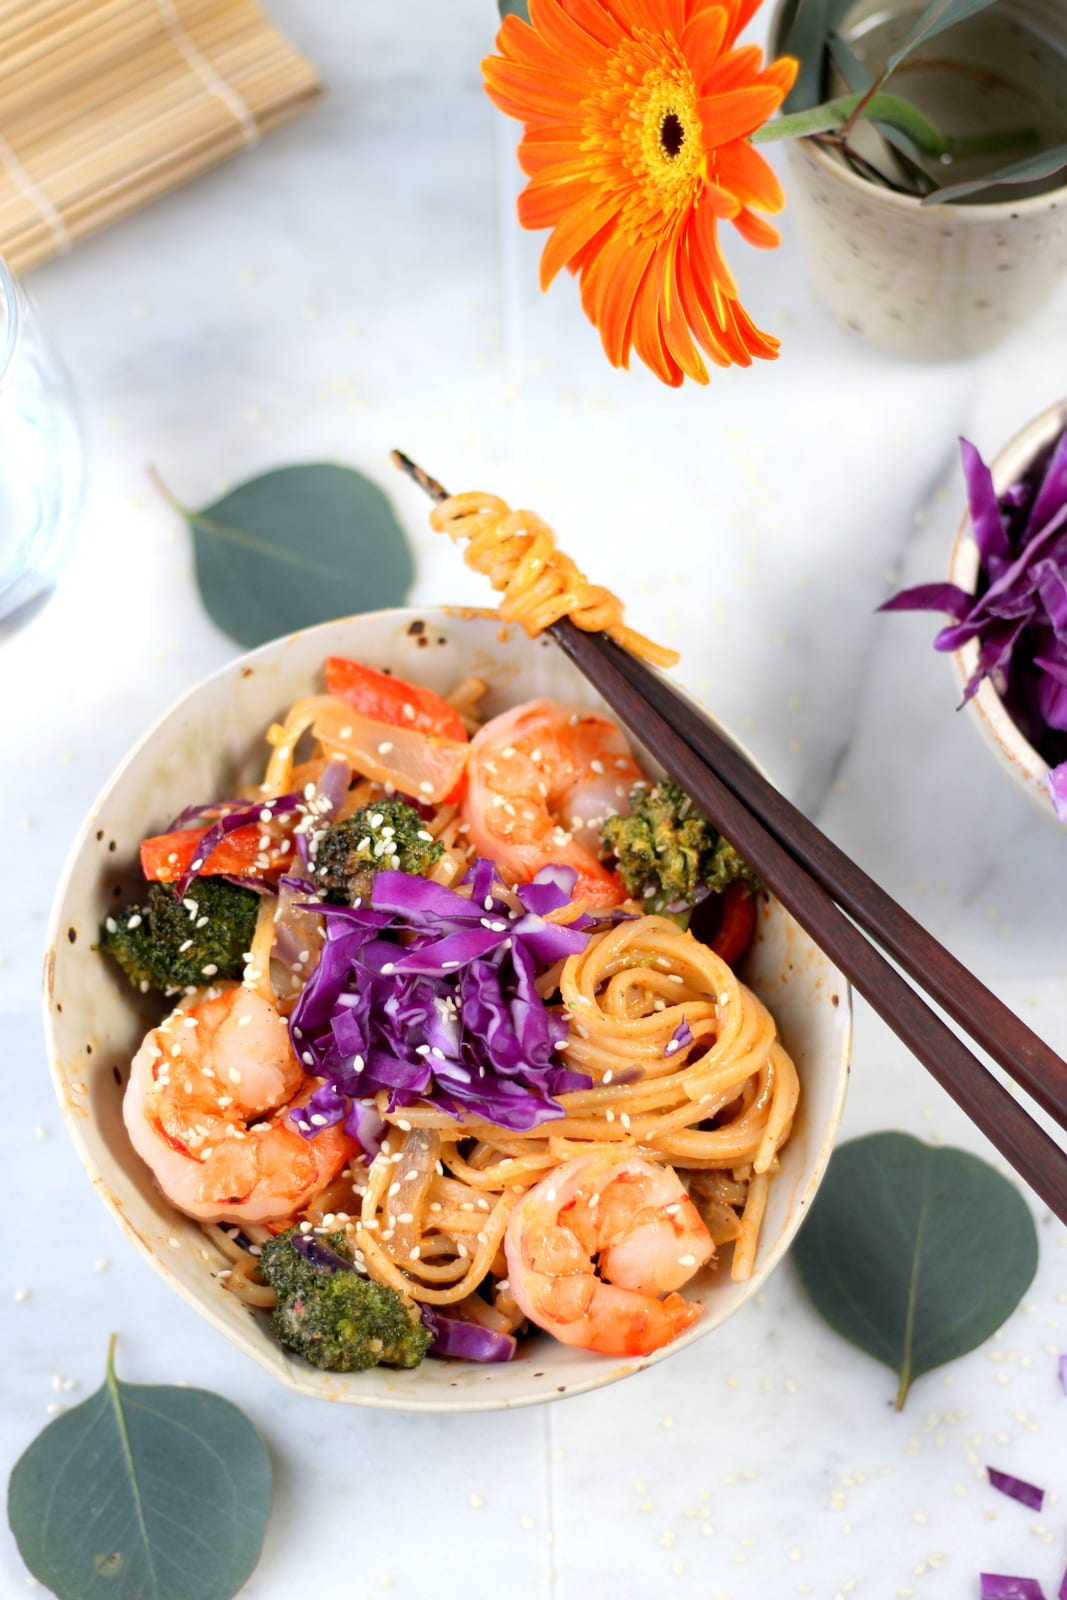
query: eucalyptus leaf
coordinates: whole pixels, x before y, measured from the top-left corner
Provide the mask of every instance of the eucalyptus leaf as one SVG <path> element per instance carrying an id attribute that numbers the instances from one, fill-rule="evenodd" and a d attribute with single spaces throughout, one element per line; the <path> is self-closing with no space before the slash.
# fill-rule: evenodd
<path id="1" fill-rule="evenodd" d="M 800 62 L 797 77 L 784 106 L 785 112 L 805 111 L 817 105 L 823 97 L 825 85 L 825 62 L 828 40 L 846 13 L 852 0 L 794 0 L 783 11 L 777 37 L 773 44 L 774 50 L 797 57 Z"/>
<path id="2" fill-rule="evenodd" d="M 50 1423 L 17 1462 L 9 1481 L 8 1516 L 22 1558 L 32 1575 L 62 1600 L 229 1600 L 242 1588 L 258 1559 L 266 1527 L 271 1493 L 271 1467 L 266 1447 L 244 1414 L 223 1398 L 200 1389 L 126 1384 L 115 1377 L 112 1342 L 104 1384 L 92 1397 Z"/>
<path id="3" fill-rule="evenodd" d="M 896 1409 L 902 1408 L 911 1383 L 921 1375 L 968 1352 L 991 1337 L 1012 1312 L 1035 1275 L 1038 1256 L 1037 1234 L 1030 1211 L 1018 1190 L 985 1162 L 962 1150 L 928 1146 L 902 1133 L 879 1133 L 839 1146 L 793 1250 L 793 1261 L 814 1307 L 836 1331 L 899 1375 Z"/>
<path id="4" fill-rule="evenodd" d="M 498 5 L 501 18 L 510 15 L 516 15 L 525 21 L 529 21 L 528 5 L 527 0 L 498 0 Z"/>
<path id="5" fill-rule="evenodd" d="M 946 186 L 937 190 L 922 201 L 924 205 L 942 204 L 965 197 L 998 185 L 1015 185 L 1039 181 L 1067 168 L 1067 144 L 1062 144 L 985 175 L 981 178 Z"/>
<path id="6" fill-rule="evenodd" d="M 193 535 L 197 582 L 206 610 L 219 628 L 246 649 L 331 618 L 402 604 L 415 572 L 406 536 L 382 490 L 359 472 L 337 464 L 322 462 L 283 467 L 242 483 L 213 504 L 196 511 L 183 506 L 168 495 L 187 520 Z"/>
<path id="7" fill-rule="evenodd" d="M 834 32 L 828 40 L 828 49 L 833 63 L 837 68 L 848 89 L 853 92 L 865 92 L 873 86 L 873 79 L 869 71 L 846 40 L 840 35 Z"/>
<path id="8" fill-rule="evenodd" d="M 916 47 L 994 4 L 996 0 L 930 0 L 930 4 L 922 12 L 898 49 L 889 57 L 882 75 L 882 83 Z"/>

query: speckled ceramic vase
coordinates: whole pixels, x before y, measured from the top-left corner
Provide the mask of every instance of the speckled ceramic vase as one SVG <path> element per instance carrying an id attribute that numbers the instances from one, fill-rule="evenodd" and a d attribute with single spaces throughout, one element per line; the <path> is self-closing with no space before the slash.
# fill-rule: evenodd
<path id="1" fill-rule="evenodd" d="M 1013 195 L 993 203 L 960 203 L 931 207 L 860 177 L 838 155 L 808 141 L 789 142 L 786 192 L 813 288 L 841 325 L 888 353 L 920 361 L 950 360 L 974 355 L 993 347 L 1020 327 L 1048 300 L 1067 268 L 1067 185 L 1042 194 Z M 1062 0 L 1001 0 L 1023 24 L 1049 42 L 1040 55 L 1044 64 L 1067 46 L 1067 4 Z M 1065 69 L 1052 92 L 1067 116 L 1067 73 Z M 920 10 L 922 0 L 902 0 L 901 8 Z M 772 20 L 771 39 L 778 38 L 778 15 Z"/>

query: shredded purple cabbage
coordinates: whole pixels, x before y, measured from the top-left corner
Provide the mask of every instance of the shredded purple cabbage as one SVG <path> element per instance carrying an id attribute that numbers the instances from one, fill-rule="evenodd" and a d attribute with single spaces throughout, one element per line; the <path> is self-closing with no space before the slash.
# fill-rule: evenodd
<path id="1" fill-rule="evenodd" d="M 234 886 L 247 889 L 261 896 L 275 896 L 277 892 L 275 886 L 266 879 L 254 877 L 245 877 L 234 874 L 220 874 L 220 879 Z"/>
<path id="2" fill-rule="evenodd" d="M 684 1016 L 668 1042 L 664 1051 L 664 1055 L 673 1055 L 693 1042 L 693 1036 L 687 1020 Z"/>
<path id="3" fill-rule="evenodd" d="M 321 828 L 331 823 L 343 803 L 351 781 L 351 768 L 343 759 L 335 757 L 328 762 L 312 792 L 305 794 L 309 822 L 300 826 L 295 834 L 297 851 L 304 865 L 309 866 L 313 853 L 311 820 Z"/>
<path id="4" fill-rule="evenodd" d="M 298 1230 L 292 1236 L 293 1249 L 312 1266 L 333 1273 L 341 1270 L 350 1271 L 354 1270 L 352 1264 L 315 1236 L 312 1232 L 304 1233 Z"/>
<path id="5" fill-rule="evenodd" d="M 1036 1486 L 1009 1474 L 1004 1473 L 988 1465 L 987 1472 L 991 1486 L 1004 1494 L 1017 1500 L 1031 1509 L 1038 1511 L 1042 1509 L 1044 1498 L 1044 1491 Z"/>
<path id="6" fill-rule="evenodd" d="M 484 1362 L 501 1362 L 510 1360 L 516 1351 L 517 1341 L 512 1335 L 501 1333 L 471 1322 L 445 1316 L 423 1303 L 419 1308 L 423 1320 L 433 1336 L 428 1353 L 434 1356 Z"/>
<path id="7" fill-rule="evenodd" d="M 1067 1600 L 1067 1570 L 1066 1568 L 1057 1593 L 1057 1600 Z"/>
<path id="8" fill-rule="evenodd" d="M 980 1573 L 980 1600 L 1047 1600 L 1038 1581 L 1032 1578 L 988 1573 Z"/>
<path id="9" fill-rule="evenodd" d="M 1016 725 L 1049 765 L 1048 787 L 1058 818 L 1067 823 L 1067 431 L 1021 481 L 997 498 L 990 471 L 972 444 L 959 441 L 972 524 L 981 563 L 978 592 L 970 596 L 951 582 L 924 584 L 898 593 L 882 606 L 881 610 L 930 610 L 946 612 L 952 621 L 935 636 L 935 649 L 951 652 L 973 638 L 979 642 L 977 665 L 963 692 L 965 704 L 988 677 Z"/>
<path id="10" fill-rule="evenodd" d="M 380 1128 L 370 1126 L 365 1101 L 385 1089 L 392 1109 L 425 1099 L 455 1115 L 467 1110 L 505 1128 L 524 1130 L 563 1114 L 558 1095 L 591 1086 L 588 1075 L 567 1069 L 557 1053 L 568 1032 L 566 1018 L 546 1006 L 534 986 L 540 971 L 585 947 L 594 920 L 586 915 L 567 925 L 545 922 L 545 915 L 570 903 L 576 876 L 571 868 L 550 867 L 516 891 L 523 910 L 517 913 L 500 896 L 492 863 L 479 858 L 465 876 L 471 898 L 420 877 L 388 870 L 376 874 L 370 905 L 341 906 L 312 902 L 326 923 L 321 956 L 288 1020 L 293 1048 L 308 1072 L 327 1080 L 291 1118 L 305 1137 L 343 1118 L 368 1155 L 376 1153 Z"/>

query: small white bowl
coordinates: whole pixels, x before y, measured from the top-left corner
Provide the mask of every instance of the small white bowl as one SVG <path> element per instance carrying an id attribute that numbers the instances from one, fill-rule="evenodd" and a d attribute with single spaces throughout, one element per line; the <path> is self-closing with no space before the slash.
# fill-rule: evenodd
<path id="1" fill-rule="evenodd" d="M 973 723 L 1003 769 L 1048 819 L 1061 829 L 1048 787 L 1049 766 L 1014 722 L 989 678 L 985 679 L 968 705 L 973 709 Z M 1033 463 L 1067 428 L 1067 399 L 1053 405 L 1030 422 L 1005 445 L 990 464 L 995 490 L 1000 496 L 1021 479 Z M 950 556 L 948 579 L 970 594 L 975 593 L 979 578 L 979 556 L 969 512 L 963 513 Z M 976 668 L 980 642 L 973 639 L 951 654 L 953 668 L 961 693 Z"/>
<path id="2" fill-rule="evenodd" d="M 844 979 L 777 903 L 764 904 L 745 976 L 770 1007 L 800 1072 L 802 1094 L 798 1116 L 771 1190 L 753 1276 L 741 1285 L 720 1274 L 694 1290 L 706 1312 L 692 1330 L 652 1357 L 621 1362 L 568 1348 L 542 1336 L 528 1340 L 510 1364 L 478 1365 L 429 1360 L 412 1373 L 380 1368 L 352 1376 L 322 1372 L 287 1354 L 273 1340 L 265 1317 L 249 1310 L 216 1281 L 223 1260 L 196 1224 L 171 1209 L 128 1143 L 121 1115 L 122 1086 L 137 1043 L 159 1017 L 158 1001 L 140 997 L 93 947 L 102 917 L 139 889 L 138 843 L 193 800 L 232 793 L 236 784 L 260 776 L 266 726 L 316 685 L 325 656 L 344 653 L 445 691 L 471 672 L 490 680 L 489 712 L 541 695 L 597 706 L 598 697 L 554 646 L 502 626 L 494 614 L 433 608 L 381 612 L 324 624 L 262 647 L 227 666 L 189 692 L 144 737 L 109 782 L 76 840 L 54 905 L 45 970 L 45 1014 L 53 1074 L 64 1118 L 90 1179 L 127 1234 L 178 1292 L 217 1328 L 286 1385 L 308 1396 L 396 1410 L 449 1411 L 485 1410 L 537 1403 L 599 1387 L 641 1370 L 717 1328 L 762 1286 L 793 1238 L 826 1168 L 843 1105 L 851 1041 L 850 994 Z"/>

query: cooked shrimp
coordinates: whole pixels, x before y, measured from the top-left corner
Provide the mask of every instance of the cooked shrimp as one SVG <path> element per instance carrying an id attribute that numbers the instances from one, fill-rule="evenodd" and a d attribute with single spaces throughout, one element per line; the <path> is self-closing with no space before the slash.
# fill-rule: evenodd
<path id="1" fill-rule="evenodd" d="M 510 1293 L 527 1318 L 562 1342 L 607 1355 L 645 1355 L 669 1343 L 700 1316 L 702 1307 L 685 1301 L 676 1291 L 715 1254 L 712 1238 L 674 1170 L 643 1159 L 604 1151 L 571 1159 L 528 1192 L 511 1213 L 505 1238 Z"/>
<path id="2" fill-rule="evenodd" d="M 203 1221 L 267 1222 L 289 1218 L 333 1179 L 358 1146 L 340 1125 L 325 1128 L 308 1141 L 289 1122 L 288 1111 L 315 1087 L 292 1052 L 284 1019 L 270 1002 L 257 993 L 236 986 L 187 1008 L 180 1007 L 148 1034 L 133 1061 L 122 1111 L 133 1146 L 151 1169 L 166 1198 L 180 1210 Z"/>
<path id="3" fill-rule="evenodd" d="M 491 857 L 503 871 L 517 882 L 530 881 L 542 867 L 555 863 L 572 866 L 579 873 L 575 894 L 594 908 L 612 907 L 626 898 L 621 881 L 598 860 L 599 826 L 611 814 L 628 814 L 630 792 L 643 779 L 620 729 L 610 720 L 584 709 L 541 700 L 520 705 L 487 722 L 471 742 L 468 766 L 469 781 L 463 812 L 472 846 L 480 854 Z"/>

